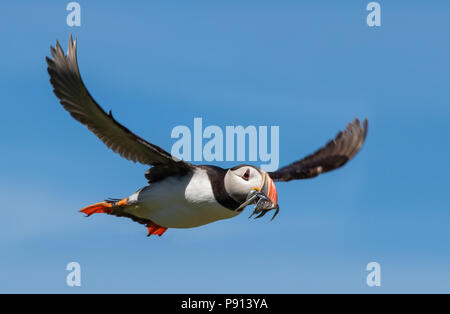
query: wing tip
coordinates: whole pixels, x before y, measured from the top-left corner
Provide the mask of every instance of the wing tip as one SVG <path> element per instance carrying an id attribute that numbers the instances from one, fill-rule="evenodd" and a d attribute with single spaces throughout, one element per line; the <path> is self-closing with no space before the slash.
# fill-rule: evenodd
<path id="1" fill-rule="evenodd" d="M 53 61 L 57 59 L 65 59 L 68 57 L 75 57 L 76 59 L 77 43 L 77 38 L 73 39 L 73 37 L 71 33 L 69 37 L 68 44 L 67 53 L 65 54 L 60 43 L 58 39 L 56 39 L 56 41 L 55 46 L 50 45 L 51 58 L 47 57 L 46 56 L 47 61 L 49 59 Z"/>
<path id="2" fill-rule="evenodd" d="M 348 159 L 349 160 L 353 159 L 359 152 L 362 148 L 364 145 L 366 139 L 368 128 L 368 119 L 366 118 L 364 119 L 362 125 L 357 117 L 354 121 L 355 122 L 354 127 L 356 131 L 356 136 L 354 133 L 355 138 L 350 146 L 348 151 L 346 151 L 346 155 Z"/>
<path id="3" fill-rule="evenodd" d="M 295 179 L 305 179 L 315 177 L 323 173 L 331 171 L 342 167 L 349 161 L 354 158 L 356 154 L 360 151 L 365 142 L 368 130 L 368 119 L 366 118 L 361 122 L 356 116 L 351 123 L 347 124 L 346 129 L 339 131 L 337 135 L 324 146 L 312 154 L 307 156 L 304 158 L 289 165 L 270 173 L 271 178 L 276 181 L 289 181 Z M 334 153 L 340 152 L 339 156 L 334 156 L 341 158 L 339 163 L 335 164 L 332 168 L 324 170 L 322 165 L 311 165 L 312 159 L 323 153 L 328 149 L 331 158 Z M 313 168 L 308 169 L 309 165 Z M 343 146 L 344 142 L 348 143 Z"/>
<path id="4" fill-rule="evenodd" d="M 363 122 L 364 135 L 364 139 L 365 139 L 368 131 L 368 118 L 365 118 Z"/>

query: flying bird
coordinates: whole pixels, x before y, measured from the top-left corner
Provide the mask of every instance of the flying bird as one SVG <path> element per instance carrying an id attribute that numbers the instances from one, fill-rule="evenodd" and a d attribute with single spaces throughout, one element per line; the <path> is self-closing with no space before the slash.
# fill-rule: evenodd
<path id="1" fill-rule="evenodd" d="M 302 159 L 273 172 L 268 172 L 251 165 L 239 165 L 229 169 L 225 169 L 210 165 L 195 165 L 176 158 L 161 148 L 140 137 L 118 122 L 113 116 L 111 112 L 107 113 L 101 108 L 89 93 L 81 78 L 76 55 L 77 43 L 70 37 L 66 56 L 57 40 L 55 47 L 50 47 L 52 58 L 46 57 L 50 79 L 55 94 L 64 108 L 78 121 L 82 123 L 108 147 L 125 158 L 151 167 L 145 174 L 148 184 L 130 196 L 122 199 L 109 199 L 86 207 L 80 210 L 88 216 L 97 213 L 104 213 L 120 217 L 126 217 L 147 227 L 149 235 L 161 235 L 169 228 L 191 228 L 207 224 L 218 220 L 231 218 L 240 214 L 247 205 L 255 205 L 252 215 L 259 219 L 271 210 L 275 210 L 274 218 L 279 211 L 277 191 L 273 181 L 288 181 L 296 179 L 308 179 L 341 167 L 356 155 L 363 145 L 367 134 L 368 126 L 367 118 L 361 124 L 357 118 L 347 125 L 346 129 L 338 133 L 336 137 L 314 153 Z"/>

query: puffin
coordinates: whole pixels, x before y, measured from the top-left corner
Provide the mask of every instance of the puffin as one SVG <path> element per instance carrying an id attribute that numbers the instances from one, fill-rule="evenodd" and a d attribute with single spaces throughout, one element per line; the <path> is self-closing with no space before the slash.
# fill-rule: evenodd
<path id="1" fill-rule="evenodd" d="M 87 216 L 99 213 L 128 218 L 147 227 L 149 236 L 154 235 L 160 236 L 169 228 L 191 228 L 234 217 L 242 213 L 248 205 L 254 205 L 254 209 L 250 217 L 260 218 L 270 211 L 274 211 L 273 220 L 279 211 L 277 190 L 274 182 L 313 178 L 319 175 L 342 167 L 359 152 L 365 141 L 368 129 L 368 119 L 361 122 L 356 118 L 324 146 L 308 156 L 272 172 L 267 172 L 253 165 L 243 164 L 227 169 L 211 165 L 196 165 L 176 158 L 160 147 L 140 137 L 118 122 L 109 110 L 107 114 L 89 93 L 81 77 L 77 60 L 77 41 L 70 36 L 66 55 L 57 40 L 55 47 L 50 47 L 51 57 L 46 57 L 53 92 L 71 116 L 85 126 L 113 151 L 128 160 L 151 166 L 145 174 L 148 184 L 127 198 L 107 199 L 79 210 Z"/>

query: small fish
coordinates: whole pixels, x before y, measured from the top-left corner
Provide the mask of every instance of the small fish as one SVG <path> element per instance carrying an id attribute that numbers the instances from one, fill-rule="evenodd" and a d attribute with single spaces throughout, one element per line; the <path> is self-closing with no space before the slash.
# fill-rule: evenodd
<path id="1" fill-rule="evenodd" d="M 256 204 L 253 213 L 248 217 L 251 218 L 254 214 L 259 214 L 255 219 L 263 217 L 267 212 L 271 210 L 275 210 L 275 213 L 271 219 L 272 221 L 276 217 L 279 212 L 279 208 L 278 204 L 273 204 L 265 194 L 261 192 L 256 190 L 252 190 L 248 195 L 246 201 L 239 206 L 236 210 L 241 211 L 247 206 L 251 204 Z"/>

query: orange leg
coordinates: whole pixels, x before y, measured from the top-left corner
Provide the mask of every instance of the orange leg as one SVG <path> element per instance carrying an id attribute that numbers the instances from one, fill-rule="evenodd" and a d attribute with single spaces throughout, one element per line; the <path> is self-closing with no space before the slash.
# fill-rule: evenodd
<path id="1" fill-rule="evenodd" d="M 89 216 L 96 213 L 103 213 L 110 214 L 114 211 L 114 206 L 123 206 L 127 205 L 128 198 L 125 198 L 118 202 L 114 204 L 115 203 L 106 202 L 102 202 L 91 205 L 80 210 L 80 212 L 82 212 Z"/>
<path id="2" fill-rule="evenodd" d="M 115 203 L 113 202 L 102 202 L 91 205 L 80 210 L 80 211 L 89 216 L 93 214 L 100 213 L 112 214 L 115 208 L 120 207 L 126 206 L 128 203 L 128 197 Z M 155 223 L 151 222 L 146 225 L 148 229 L 148 236 L 155 235 L 161 236 L 168 229 L 158 225 Z"/>
<path id="3" fill-rule="evenodd" d="M 168 229 L 164 227 L 162 227 L 152 222 L 151 222 L 147 224 L 148 231 L 148 235 L 146 236 L 156 235 L 160 236 Z"/>

